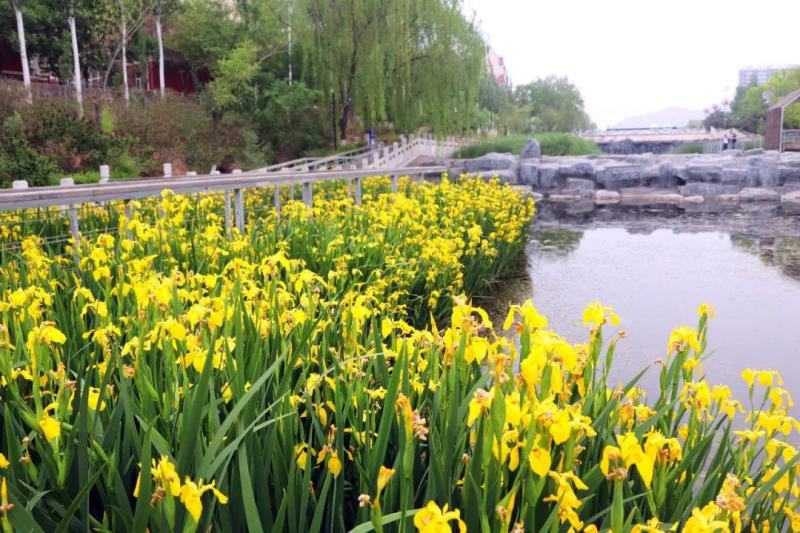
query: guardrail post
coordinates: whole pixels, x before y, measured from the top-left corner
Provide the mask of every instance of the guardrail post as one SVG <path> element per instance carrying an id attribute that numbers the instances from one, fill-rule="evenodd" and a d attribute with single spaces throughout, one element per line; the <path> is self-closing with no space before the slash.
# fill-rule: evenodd
<path id="1" fill-rule="evenodd" d="M 237 227 L 242 235 L 245 230 L 244 199 L 243 189 L 239 188 L 234 190 L 234 207 L 236 223 Z"/>
<path id="2" fill-rule="evenodd" d="M 355 205 L 361 206 L 362 201 L 362 187 L 361 178 L 354 178 L 355 186 Z"/>
<path id="3" fill-rule="evenodd" d="M 76 206 L 70 203 L 67 207 L 67 214 L 69 225 L 71 235 L 76 245 L 80 243 L 80 237 L 78 215 Z M 74 186 L 74 178 L 62 178 L 60 181 L 60 187 L 69 187 Z"/>
<path id="4" fill-rule="evenodd" d="M 164 163 L 163 166 L 163 173 L 164 177 L 172 177 L 172 171 L 173 173 L 172 164 L 170 163 Z"/>
<path id="5" fill-rule="evenodd" d="M 398 191 L 398 176 L 396 175 L 392 175 L 391 178 L 391 189 L 392 193 L 397 193 Z"/>
<path id="6" fill-rule="evenodd" d="M 303 200 L 304 204 L 308 207 L 312 207 L 313 203 L 312 188 L 312 182 L 304 182 L 302 192 Z"/>
<path id="7" fill-rule="evenodd" d="M 274 205 L 276 212 L 278 222 L 281 216 L 281 187 L 279 183 L 274 186 Z"/>
<path id="8" fill-rule="evenodd" d="M 99 183 L 102 184 L 110 182 L 110 169 L 109 165 L 100 165 L 99 170 L 100 174 L 100 178 Z"/>
<path id="9" fill-rule="evenodd" d="M 226 189 L 224 192 L 224 213 L 225 223 L 226 235 L 229 235 L 231 230 L 233 226 L 232 214 L 231 203 L 230 191 Z"/>

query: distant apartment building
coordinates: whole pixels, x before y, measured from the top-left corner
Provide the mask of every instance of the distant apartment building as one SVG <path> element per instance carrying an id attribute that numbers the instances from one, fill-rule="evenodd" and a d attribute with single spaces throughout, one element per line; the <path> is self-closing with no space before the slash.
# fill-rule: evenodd
<path id="1" fill-rule="evenodd" d="M 781 72 L 798 69 L 800 69 L 800 65 L 787 65 L 785 66 L 775 66 L 749 67 L 739 70 L 739 80 L 738 85 L 744 87 L 754 83 L 760 85 L 767 83 L 772 77 Z"/>
<path id="2" fill-rule="evenodd" d="M 499 56 L 495 51 L 490 48 L 487 48 L 486 60 L 488 68 L 493 77 L 498 85 L 505 86 L 511 85 L 507 72 L 503 57 Z"/>

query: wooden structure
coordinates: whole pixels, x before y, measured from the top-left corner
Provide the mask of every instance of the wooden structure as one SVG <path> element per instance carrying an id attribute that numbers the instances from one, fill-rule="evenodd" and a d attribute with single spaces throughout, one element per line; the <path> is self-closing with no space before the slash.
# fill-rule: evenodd
<path id="1" fill-rule="evenodd" d="M 800 150 L 800 146 L 793 142 L 788 143 L 784 131 L 784 116 L 785 108 L 796 101 L 800 100 L 800 89 L 787 95 L 768 109 L 766 116 L 765 149 L 782 151 L 789 149 Z"/>

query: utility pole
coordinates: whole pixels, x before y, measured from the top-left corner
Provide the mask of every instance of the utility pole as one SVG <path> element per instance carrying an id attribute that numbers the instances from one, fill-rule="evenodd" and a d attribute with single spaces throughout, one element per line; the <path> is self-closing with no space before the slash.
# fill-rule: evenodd
<path id="1" fill-rule="evenodd" d="M 330 90 L 331 102 L 332 124 L 332 128 L 333 144 L 334 150 L 338 150 L 337 128 L 336 111 L 335 98 L 335 94 L 333 89 Z"/>

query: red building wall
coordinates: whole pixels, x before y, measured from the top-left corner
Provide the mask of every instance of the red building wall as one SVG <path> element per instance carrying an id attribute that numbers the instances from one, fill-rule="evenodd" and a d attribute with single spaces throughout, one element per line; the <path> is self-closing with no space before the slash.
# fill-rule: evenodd
<path id="1" fill-rule="evenodd" d="M 2 41 L 0 41 L 0 74 L 7 76 L 12 76 L 22 78 L 22 65 L 19 53 L 16 52 L 10 44 Z"/>

